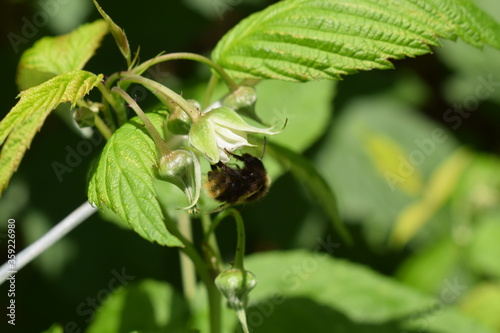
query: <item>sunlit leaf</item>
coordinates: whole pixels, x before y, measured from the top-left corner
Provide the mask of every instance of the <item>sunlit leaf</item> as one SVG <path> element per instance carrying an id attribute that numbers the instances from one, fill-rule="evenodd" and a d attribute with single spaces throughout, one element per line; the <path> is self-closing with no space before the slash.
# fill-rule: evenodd
<path id="1" fill-rule="evenodd" d="M 232 76 L 240 78 L 275 79 L 301 81 L 324 79 L 339 79 L 341 75 L 351 74 L 361 70 L 393 68 L 390 59 L 398 59 L 430 53 L 430 46 L 440 45 L 438 37 L 454 40 L 459 37 L 478 48 L 487 43 L 500 49 L 499 24 L 468 0 L 455 1 L 439 0 L 385 0 L 381 1 L 357 0 L 342 1 L 326 0 L 289 0 L 279 2 L 244 20 L 223 37 L 216 47 L 212 55 L 214 60 L 227 70 Z"/>
<path id="2" fill-rule="evenodd" d="M 7 116 L 0 123 L 0 144 L 3 144 L 0 159 L 0 193 L 6 187 L 12 175 L 16 171 L 25 152 L 29 147 L 36 133 L 42 126 L 46 118 L 52 110 L 62 103 L 69 102 L 74 106 L 77 100 L 83 97 L 103 79 L 102 75 L 97 75 L 84 71 L 72 71 L 58 76 L 37 86 L 24 91 L 20 93 L 20 100 L 11 110 Z"/>
<path id="3" fill-rule="evenodd" d="M 106 206 L 119 216 L 127 225 L 145 239 L 167 246 L 181 246 L 180 241 L 168 231 L 164 223 L 164 217 L 154 188 L 155 174 L 155 169 L 157 162 L 157 150 L 153 140 L 146 130 L 140 118 L 135 117 L 119 128 L 108 141 L 91 175 L 90 180 L 88 194 L 90 202 L 99 207 Z M 162 126 L 166 114 L 148 113 L 149 118 L 159 133 L 163 133 Z"/>
<path id="4" fill-rule="evenodd" d="M 108 32 L 107 24 L 102 20 L 98 20 L 92 23 L 85 24 L 65 35 L 54 37 L 45 37 L 36 42 L 34 46 L 24 52 L 19 62 L 17 76 L 17 83 L 19 90 L 24 90 L 37 85 L 55 76 L 76 70 L 82 69 L 87 62 L 94 54 L 96 50 L 100 45 L 102 39 Z"/>

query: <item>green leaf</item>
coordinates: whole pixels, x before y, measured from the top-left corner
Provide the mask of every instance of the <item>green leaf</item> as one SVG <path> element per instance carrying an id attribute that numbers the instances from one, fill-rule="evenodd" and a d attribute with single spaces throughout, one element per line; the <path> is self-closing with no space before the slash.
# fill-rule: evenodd
<path id="1" fill-rule="evenodd" d="M 458 36 L 473 46 L 480 47 L 485 44 L 500 48 L 499 24 L 468 0 L 453 1 L 447 0 L 385 0 L 381 1 L 359 0 L 341 1 L 329 0 L 290 0 L 279 2 L 245 19 L 223 37 L 214 50 L 211 57 L 235 78 L 272 79 L 303 81 L 323 79 L 339 79 L 341 75 L 352 74 L 360 70 L 393 68 L 390 59 L 400 59 L 425 54 L 431 52 L 430 47 L 440 45 L 438 37 L 455 40 Z"/>
<path id="2" fill-rule="evenodd" d="M 120 28 L 105 12 L 100 6 L 96 0 L 93 0 L 94 4 L 98 10 L 101 15 L 107 23 L 110 31 L 111 32 L 120 51 L 126 60 L 128 65 L 131 66 L 131 55 L 129 43 L 126 35 L 123 29 Z"/>
<path id="3" fill-rule="evenodd" d="M 33 47 L 25 51 L 21 57 L 18 67 L 18 71 L 16 80 L 19 90 L 24 90 L 37 85 L 55 76 L 76 70 L 82 69 L 89 59 L 94 55 L 95 51 L 100 45 L 102 39 L 108 31 L 107 25 L 104 20 L 98 20 L 92 23 L 85 24 L 65 35 L 54 37 L 45 37 L 36 42 Z"/>
<path id="4" fill-rule="evenodd" d="M 181 242 L 168 231 L 164 223 L 164 217 L 154 188 L 155 174 L 155 167 L 157 163 L 158 155 L 154 142 L 148 133 L 139 117 L 134 117 L 116 131 L 108 141 L 91 175 L 88 193 L 89 201 L 99 207 L 106 206 L 119 216 L 125 223 L 142 237 L 152 242 L 156 242 L 162 245 L 171 246 L 182 246 Z M 148 113 L 147 115 L 159 133 L 163 133 L 162 126 L 166 115 L 162 113 Z"/>
<path id="5" fill-rule="evenodd" d="M 359 97 L 345 105 L 334 126 L 325 139 L 321 147 L 317 150 L 314 164 L 330 186 L 335 189 L 342 218 L 363 223 L 363 228 L 370 243 L 386 246 L 387 236 L 393 228 L 393 223 L 404 208 L 420 199 L 434 172 L 458 147 L 453 137 L 445 128 L 419 115 L 415 109 L 391 96 Z M 410 181 L 417 183 L 421 181 L 423 186 L 414 186 L 420 192 L 413 194 L 404 184 Z M 374 145 L 369 142 L 379 140 L 379 146 L 397 145 L 398 149 L 374 149 Z M 436 236 L 436 232 L 424 236 L 420 233 L 414 238 L 423 241 Z M 438 222 L 433 218 L 427 226 L 433 225 L 431 221 Z M 388 159 L 394 160 L 390 165 Z M 381 160 L 385 160 L 382 168 Z"/>
<path id="6" fill-rule="evenodd" d="M 498 241 L 500 236 L 500 212 L 496 212 L 496 214 L 481 216 L 476 223 L 478 224 L 476 231 L 469 245 L 467 256 L 469 263 L 476 272 L 483 275 L 490 276 L 494 278 L 500 278 L 500 245 Z"/>
<path id="7" fill-rule="evenodd" d="M 270 155 L 292 172 L 297 179 L 306 186 L 323 208 L 332 222 L 334 227 L 346 243 L 351 244 L 352 240 L 348 232 L 343 225 L 338 211 L 337 200 L 334 193 L 322 176 L 315 168 L 310 161 L 303 157 L 302 155 L 280 145 L 270 142 L 268 145 L 268 150 Z"/>
<path id="8" fill-rule="evenodd" d="M 30 145 L 36 132 L 42 127 L 44 121 L 51 111 L 60 104 L 66 102 L 71 102 L 74 107 L 77 100 L 83 97 L 99 83 L 103 78 L 102 74 L 97 76 L 88 72 L 79 70 L 60 75 L 37 86 L 21 92 L 19 102 L 15 105 L 4 119 L 0 123 L 0 144 L 4 144 L 0 156 L 0 194 L 7 185 L 12 175 L 16 170 L 26 150 Z"/>
<path id="9" fill-rule="evenodd" d="M 421 200 L 411 204 L 402 210 L 396 220 L 392 233 L 390 241 L 397 246 L 401 246 L 406 245 L 408 241 L 416 235 L 429 220 L 442 206 L 445 202 L 449 199 L 463 175 L 466 168 L 470 163 L 472 159 L 469 153 L 462 149 L 459 149 L 446 160 L 434 171 L 421 195 Z"/>
<path id="10" fill-rule="evenodd" d="M 461 307 L 465 313 L 499 332 L 500 330 L 500 316 L 497 315 L 500 313 L 500 284 L 497 282 L 483 282 L 478 285 L 469 292 L 461 301 Z"/>
<path id="11" fill-rule="evenodd" d="M 301 83 L 277 81 L 270 80 L 259 83 L 256 87 L 258 97 L 256 105 L 257 115 L 270 125 L 281 124 L 288 120 L 287 124 L 283 131 L 279 134 L 270 138 L 273 142 L 278 143 L 297 152 L 301 152 L 309 147 L 320 138 L 327 129 L 333 112 L 333 100 L 336 89 L 336 82 L 328 81 L 324 81 Z"/>
<path id="12" fill-rule="evenodd" d="M 447 236 L 414 254 L 401 265 L 397 273 L 397 278 L 405 284 L 422 291 L 430 293 L 438 293 L 438 288 L 442 286 L 443 281 L 448 277 L 454 273 L 455 269 L 460 266 L 460 256 L 459 248 L 453 241 L 451 237 Z"/>
<path id="13" fill-rule="evenodd" d="M 166 283 L 152 280 L 143 280 L 138 283 L 123 286 L 118 289 L 109 297 L 105 301 L 96 313 L 95 318 L 88 328 L 87 333 L 112 332 L 130 332 L 134 331 L 147 332 L 189 332 L 186 327 L 188 316 L 188 307 L 183 297 L 177 293 L 175 289 L 170 285 Z"/>
<path id="14" fill-rule="evenodd" d="M 252 255 L 245 259 L 245 267 L 258 277 L 257 285 L 250 295 L 250 306 L 247 312 L 250 329 L 258 327 L 258 332 L 370 332 L 399 333 L 409 328 L 413 331 L 446 333 L 491 332 L 464 315 L 451 305 L 450 301 L 423 295 L 391 279 L 376 273 L 365 267 L 330 257 L 324 252 L 289 251 Z M 336 251 L 336 246 L 327 238 L 317 245 L 324 251 L 331 253 Z M 310 325 L 308 330 L 293 329 L 299 327 L 306 327 Z"/>

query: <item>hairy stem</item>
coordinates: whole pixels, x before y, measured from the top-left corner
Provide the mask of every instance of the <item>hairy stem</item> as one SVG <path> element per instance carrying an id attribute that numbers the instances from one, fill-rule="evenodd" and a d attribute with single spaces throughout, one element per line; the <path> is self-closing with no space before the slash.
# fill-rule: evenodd
<path id="1" fill-rule="evenodd" d="M 148 79 L 139 75 L 128 73 L 130 72 L 122 72 L 122 82 L 133 82 L 141 84 L 155 94 L 164 104 L 168 105 L 170 99 L 171 100 L 187 113 L 194 123 L 201 115 L 199 110 L 179 95 L 173 91 L 161 84 L 153 80 Z"/>
<path id="2" fill-rule="evenodd" d="M 224 80 L 231 91 L 234 91 L 238 89 L 238 84 L 235 83 L 229 75 L 225 72 L 223 68 L 208 58 L 197 54 L 191 53 L 184 52 L 180 53 L 174 53 L 162 55 L 156 57 L 146 61 L 134 68 L 132 72 L 136 74 L 141 74 L 145 71 L 150 67 L 156 64 L 167 61 L 174 60 L 178 60 L 183 59 L 196 61 L 207 65 L 211 67 L 214 71 L 218 73 L 220 77 Z"/>
<path id="3" fill-rule="evenodd" d="M 118 102 L 111 93 L 108 87 L 104 86 L 101 82 L 97 86 L 104 98 L 113 108 L 117 114 L 118 121 L 120 126 L 127 122 L 126 110 L 123 104 Z M 106 117 L 109 123 L 113 124 L 114 127 L 116 127 L 114 124 L 113 118 L 107 106 L 104 111 Z"/>
<path id="4" fill-rule="evenodd" d="M 113 133 L 111 130 L 102 119 L 103 118 L 99 117 L 96 113 L 95 118 L 95 123 L 94 123 L 96 127 L 106 140 L 110 140 L 109 139 Z"/>
<path id="5" fill-rule="evenodd" d="M 168 146 L 149 119 L 142 110 L 136 102 L 124 91 L 117 87 L 115 87 L 111 90 L 120 94 L 141 119 L 154 141 L 158 151 L 159 157 L 166 156 L 171 152 L 170 148 Z"/>

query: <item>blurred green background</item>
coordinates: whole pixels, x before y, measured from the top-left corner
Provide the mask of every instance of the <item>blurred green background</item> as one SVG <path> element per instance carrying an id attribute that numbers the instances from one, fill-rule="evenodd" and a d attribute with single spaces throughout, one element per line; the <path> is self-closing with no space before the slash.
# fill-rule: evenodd
<path id="1" fill-rule="evenodd" d="M 467 287 L 456 302 L 467 313 L 500 332 L 500 198 L 500 112 L 500 51 L 488 48 L 477 50 L 461 42 L 447 42 L 430 55 L 395 62 L 396 70 L 363 72 L 330 86 L 330 113 L 305 152 L 335 191 L 343 219 L 356 240 L 353 247 L 341 246 L 334 254 L 364 265 L 438 298 L 445 282 L 457 279 Z M 115 271 L 125 271 L 136 279 L 149 278 L 168 281 L 180 289 L 177 250 L 159 247 L 112 223 L 106 222 L 96 214 L 19 273 L 16 284 L 16 332 L 39 332 L 56 322 L 63 324 L 74 321 L 79 328 L 85 328 L 90 317 L 77 313 L 88 297 L 100 298 Z M 70 149 L 84 139 L 57 115 L 52 113 L 34 141 L 0 202 L 0 258 L 6 258 L 6 220 L 16 218 L 18 251 L 38 238 L 86 199 L 87 172 L 103 146 L 103 142 L 94 146 L 91 154 L 59 181 L 52 167 L 54 160 L 63 164 Z M 272 1 L 228 0 L 186 0 L 171 2 L 153 0 L 125 3 L 102 0 L 101 7 L 126 31 L 133 50 L 140 44 L 142 61 L 161 52 L 189 51 L 207 55 L 224 33 L 244 17 L 269 5 Z M 246 221 L 249 253 L 278 249 L 315 248 L 319 237 L 331 236 L 341 242 L 318 203 L 289 173 L 274 181 L 271 192 L 265 200 L 242 209 Z M 4 0 L 0 4 L 0 70 L 1 80 L 0 118 L 16 103 L 15 69 L 21 53 L 41 37 L 69 32 L 80 24 L 100 18 L 89 0 L 53 1 L 50 8 L 37 1 Z M 172 62 L 160 69 L 160 78 L 171 87 L 185 91 L 195 91 L 208 76 L 206 69 L 188 62 Z M 86 70 L 109 74 L 126 67 L 111 37 L 107 36 Z M 292 127 L 313 111 L 282 106 L 287 103 L 286 94 L 273 94 L 273 88 L 262 85 L 259 92 L 268 107 L 274 105 L 277 117 L 287 116 Z M 231 261 L 235 230 L 228 224 L 218 233 L 223 254 Z M 500 5 L 497 1 L 477 1 L 486 11 L 500 20 Z M 0 308 L 7 307 L 7 285 L 0 286 Z M 30 37 L 12 45 L 12 34 Z M 53 14 L 44 24 L 40 11 Z M 10 330 L 3 315 L 0 331 Z M 28 29 L 26 22 L 38 23 L 34 32 Z"/>

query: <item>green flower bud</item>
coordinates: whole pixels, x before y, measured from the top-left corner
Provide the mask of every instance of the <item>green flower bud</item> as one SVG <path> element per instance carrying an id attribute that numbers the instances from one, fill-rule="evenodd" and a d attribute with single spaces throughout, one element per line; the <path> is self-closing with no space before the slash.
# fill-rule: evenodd
<path id="1" fill-rule="evenodd" d="M 181 189 L 189 199 L 190 205 L 184 209 L 192 208 L 195 205 L 199 198 L 201 190 L 201 170 L 199 161 L 195 154 L 186 150 L 176 150 L 166 155 L 161 157 L 158 163 L 158 177 L 175 185 Z"/>
<path id="2" fill-rule="evenodd" d="M 257 133 L 271 135 L 278 134 L 279 131 L 273 132 L 272 128 L 264 129 L 255 127 L 248 124 L 234 111 L 226 107 L 219 107 L 203 113 L 199 120 L 193 124 L 189 133 L 189 141 L 192 146 L 199 151 L 204 154 L 212 165 L 221 161 L 226 164 L 229 160 L 228 152 L 232 152 L 245 146 L 252 146 L 247 139 L 247 133 Z"/>
<path id="3" fill-rule="evenodd" d="M 170 113 L 167 123 L 167 127 L 170 132 L 177 135 L 184 135 L 188 134 L 192 124 L 192 120 L 185 111 L 180 108 L 177 104 L 172 103 L 169 107 Z M 199 103 L 195 100 L 186 100 L 193 105 L 199 110 L 201 107 Z"/>
<path id="4" fill-rule="evenodd" d="M 241 86 L 223 99 L 222 105 L 234 110 L 240 114 L 244 115 L 261 123 L 262 122 L 257 115 L 255 111 L 255 106 L 257 99 L 257 95 L 256 91 L 253 87 L 245 86 Z"/>
<path id="5" fill-rule="evenodd" d="M 249 293 L 255 286 L 257 282 L 256 278 L 254 274 L 245 270 L 233 268 L 221 273 L 216 277 L 215 282 L 216 286 L 226 299 L 229 307 L 238 310 L 246 308 Z"/>

